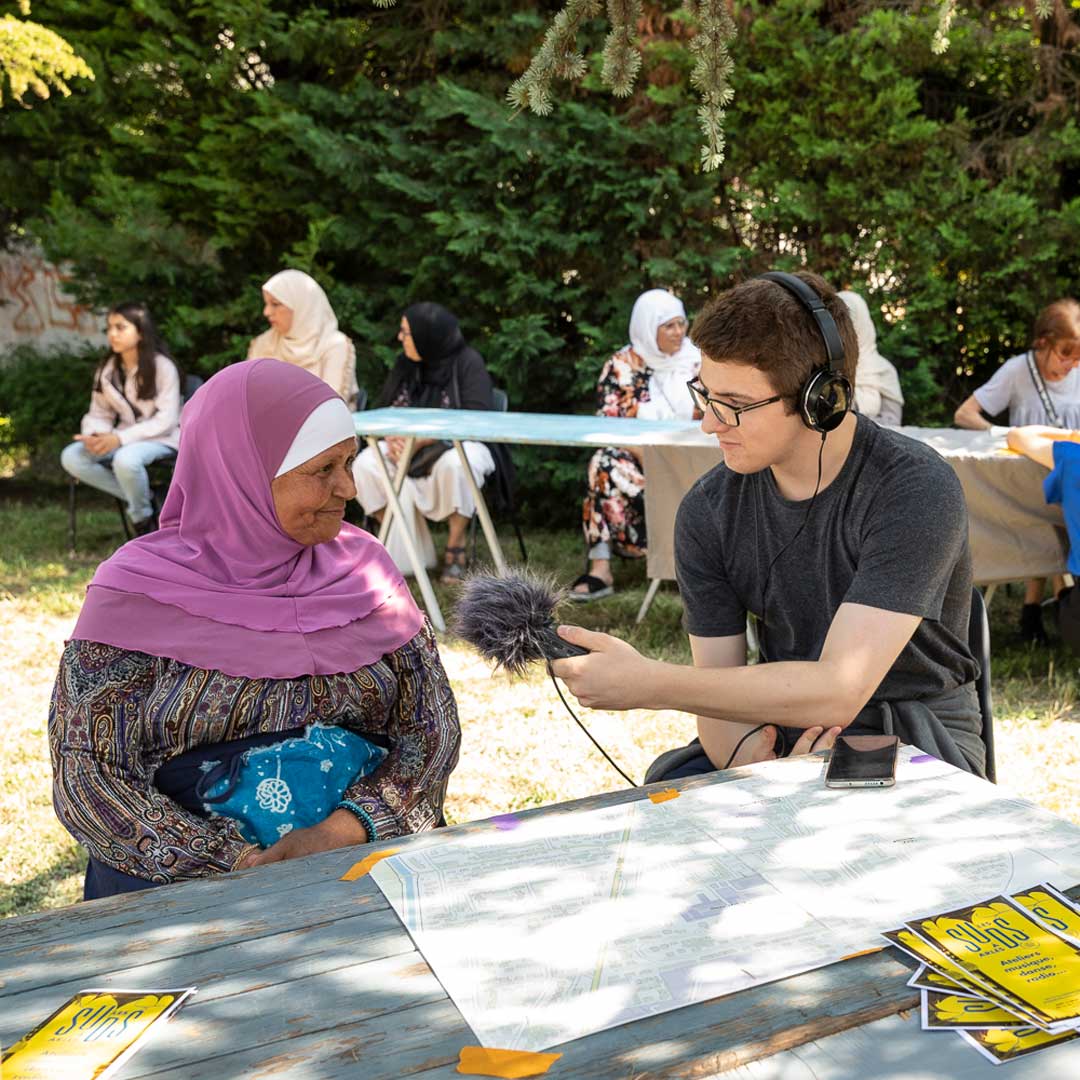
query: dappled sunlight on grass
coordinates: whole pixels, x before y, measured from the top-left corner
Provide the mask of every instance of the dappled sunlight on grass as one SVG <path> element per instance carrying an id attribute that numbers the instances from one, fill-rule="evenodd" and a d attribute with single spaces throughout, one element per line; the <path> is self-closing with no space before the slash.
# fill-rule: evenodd
<path id="1" fill-rule="evenodd" d="M 79 554 L 67 557 L 66 506 L 61 499 L 40 506 L 13 502 L 0 504 L 0 693 L 5 704 L 5 739 L 0 746 L 0 829 L 6 840 L 0 851 L 0 916 L 73 902 L 80 895 L 83 855 L 54 818 L 50 798 L 50 771 L 45 733 L 49 697 L 58 659 L 96 565 L 120 542 L 119 520 L 108 504 L 87 499 L 79 514 Z M 446 807 L 448 821 L 457 823 L 626 788 L 625 781 L 603 760 L 566 712 L 543 668 L 537 667 L 518 683 L 496 672 L 461 641 L 444 634 L 439 646 L 458 701 L 463 733 L 460 763 L 450 781 Z M 998 593 L 991 610 L 995 638 L 993 679 L 1000 786 L 1080 823 L 1080 664 L 1062 652 L 1020 648 L 1008 642 L 1019 599 Z M 645 591 L 644 562 L 615 562 L 616 595 L 599 603 L 566 606 L 564 621 L 618 634 L 649 655 L 688 663 L 689 651 L 680 625 L 681 604 L 673 583 L 663 586 L 642 626 L 633 623 Z M 665 712 L 611 713 L 578 708 L 579 717 L 622 768 L 639 781 L 655 755 L 692 738 L 695 724 L 687 715 Z M 568 584 L 581 570 L 580 539 L 571 532 L 529 531 L 530 565 Z M 452 611 L 454 590 L 436 587 L 446 614 Z M 506 535 L 503 549 L 512 555 L 516 549 Z M 487 558 L 482 539 L 477 558 Z"/>

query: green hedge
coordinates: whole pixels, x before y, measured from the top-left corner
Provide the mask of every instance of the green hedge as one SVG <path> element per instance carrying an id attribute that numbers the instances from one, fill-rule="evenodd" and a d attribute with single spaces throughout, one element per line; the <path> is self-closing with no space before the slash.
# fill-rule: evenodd
<path id="1" fill-rule="evenodd" d="M 54 458 L 79 430 L 80 420 L 88 408 L 94 371 L 101 356 L 100 350 L 72 352 L 62 347 L 40 350 L 24 345 L 10 350 L 0 362 L 0 452 L 20 456 L 28 452 L 36 468 L 55 464 Z"/>
<path id="2" fill-rule="evenodd" d="M 247 340 L 262 328 L 258 285 L 285 264 L 310 271 L 324 284 L 346 330 L 357 343 L 362 382 L 375 391 L 393 355 L 398 314 L 413 299 L 437 299 L 455 310 L 516 409 L 584 412 L 603 357 L 625 343 L 630 304 L 639 291 L 657 284 L 675 289 L 693 314 L 716 292 L 748 274 L 806 263 L 888 311 L 879 318 L 881 351 L 899 365 L 911 422 L 936 423 L 1025 341 L 1034 313 L 1048 300 L 1073 289 L 1072 253 L 1080 241 L 1080 139 L 1065 79 L 1075 56 L 1040 52 L 1025 6 L 990 1 L 958 16 L 944 57 L 931 53 L 937 8 L 858 0 L 783 0 L 735 4 L 741 33 L 733 46 L 735 97 L 727 116 L 728 158 L 718 174 L 701 174 L 687 26 L 672 2 L 647 4 L 645 65 L 633 96 L 616 101 L 592 71 L 582 85 L 564 89 L 550 117 L 510 116 L 505 89 L 523 69 L 557 3 L 508 0 L 402 3 L 383 11 L 367 0 L 123 4 L 109 0 L 35 0 L 34 17 L 61 32 L 93 66 L 98 79 L 29 110 L 0 110 L 0 227 L 24 230 L 72 267 L 77 294 L 98 307 L 135 295 L 149 301 L 184 367 L 206 374 L 244 355 Z M 576 522 L 582 457 L 537 452 L 519 454 L 525 502 L 537 520 Z M 588 28 L 586 45 L 603 41 L 600 21 Z"/>

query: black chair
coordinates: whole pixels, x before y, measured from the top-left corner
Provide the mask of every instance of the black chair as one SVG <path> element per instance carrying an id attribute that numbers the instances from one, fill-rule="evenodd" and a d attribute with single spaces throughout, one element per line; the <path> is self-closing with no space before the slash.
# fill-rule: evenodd
<path id="1" fill-rule="evenodd" d="M 990 684 L 991 657 L 989 620 L 982 594 L 977 587 L 973 587 L 972 592 L 968 631 L 969 648 L 979 667 L 979 673 L 975 685 L 982 722 L 981 735 L 985 750 L 985 775 L 990 782 L 996 783 L 996 766 L 994 746 L 992 702 Z M 666 751 L 656 758 L 648 768 L 643 782 L 647 784 L 664 780 L 668 773 L 702 753 L 700 742 L 696 738 L 687 746 Z"/>
<path id="2" fill-rule="evenodd" d="M 146 469 L 150 480 L 151 496 L 155 520 L 159 514 L 172 479 L 176 458 L 175 452 L 150 464 Z M 78 481 L 72 477 L 69 481 L 68 503 L 69 517 L 68 524 L 69 550 L 72 555 L 76 552 L 77 529 L 77 497 Z M 181 395 L 182 404 L 187 402 L 204 382 L 200 376 L 188 373 L 184 376 Z M 132 539 L 134 532 L 127 517 L 124 500 L 115 499 L 126 541 Z"/>
<path id="3" fill-rule="evenodd" d="M 509 519 L 514 529 L 523 561 L 527 563 L 528 559 L 526 547 L 516 511 L 516 471 L 507 444 L 488 444 L 495 463 L 495 470 L 485 487 L 485 498 L 489 511 L 505 514 Z M 493 386 L 492 393 L 492 411 L 507 412 L 509 404 L 508 395 L 504 390 Z M 470 547 L 469 562 L 475 563 L 476 556 L 478 515 L 474 514 L 470 523 Z"/>

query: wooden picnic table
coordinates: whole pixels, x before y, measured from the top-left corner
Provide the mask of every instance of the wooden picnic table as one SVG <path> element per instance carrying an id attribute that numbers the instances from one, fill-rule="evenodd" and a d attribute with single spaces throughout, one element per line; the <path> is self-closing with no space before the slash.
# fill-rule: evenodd
<path id="1" fill-rule="evenodd" d="M 494 821 L 480 821 L 410 837 L 0 921 L 0 1045 L 7 1045 L 36 1025 L 78 990 L 91 987 L 162 988 L 199 987 L 196 996 L 123 1067 L 121 1078 L 279 1078 L 387 1080 L 453 1078 L 460 1049 L 477 1041 L 370 876 L 348 883 L 339 879 L 360 857 L 380 848 L 435 845 L 446 836 L 496 828 Z M 988 1077 L 993 1067 L 954 1037 L 916 1032 L 918 993 L 905 984 L 912 968 L 892 948 L 598 1033 L 554 1048 L 565 1055 L 547 1074 L 554 1080 L 652 1080 L 727 1075 L 748 1080 L 857 1077 Z M 566 814 L 647 797 L 640 787 L 519 814 Z M 1048 1058 L 1040 1055 L 1009 1065 L 1011 1078 L 1045 1077 Z M 663 785 L 687 788 L 739 779 L 743 769 Z M 1080 1054 L 1063 1047 L 1050 1052 L 1055 1067 L 1064 1064 L 1080 1076 Z M 951 1053 L 958 1063 L 954 1071 L 936 1072 L 933 1064 Z M 871 1069 L 871 1057 L 880 1051 L 882 1070 Z M 835 1040 L 847 1040 L 839 1056 L 830 1049 Z"/>

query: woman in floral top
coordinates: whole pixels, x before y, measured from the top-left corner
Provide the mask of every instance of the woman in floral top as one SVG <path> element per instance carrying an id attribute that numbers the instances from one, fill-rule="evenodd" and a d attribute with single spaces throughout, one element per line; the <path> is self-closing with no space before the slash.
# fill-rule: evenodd
<path id="1" fill-rule="evenodd" d="M 652 289 L 639 296 L 632 310 L 629 333 L 630 342 L 606 362 L 597 385 L 597 415 L 646 419 L 693 419 L 693 403 L 685 384 L 700 371 L 700 354 L 687 337 L 688 325 L 682 301 L 666 290 Z M 570 599 L 585 601 L 601 598 L 614 592 L 610 561 L 613 553 L 626 558 L 640 558 L 646 555 L 644 500 L 645 477 L 638 449 L 607 447 L 595 452 L 588 466 L 588 492 L 583 505 L 583 527 L 588 553 L 588 569 L 571 585 Z"/>
<path id="2" fill-rule="evenodd" d="M 210 380 L 188 405 L 175 476 L 156 534 L 129 543 L 98 569 L 56 679 L 49 719 L 56 813 L 90 854 L 85 896 L 92 898 L 245 868 L 432 828 L 440 822 L 447 780 L 457 758 L 460 735 L 456 707 L 431 631 L 384 549 L 371 536 L 342 522 L 345 502 L 356 494 L 350 469 L 356 449 L 350 412 L 335 392 L 311 373 L 276 360 L 262 359 L 233 365 Z M 378 747 L 375 769 L 345 776 L 325 816 L 304 827 L 282 826 L 266 846 L 250 842 L 232 817 L 212 813 L 196 781 L 215 765 L 244 762 L 246 751 L 303 737 L 312 725 L 333 726 Z M 308 793 L 295 783 L 288 798 L 303 803 Z"/>

